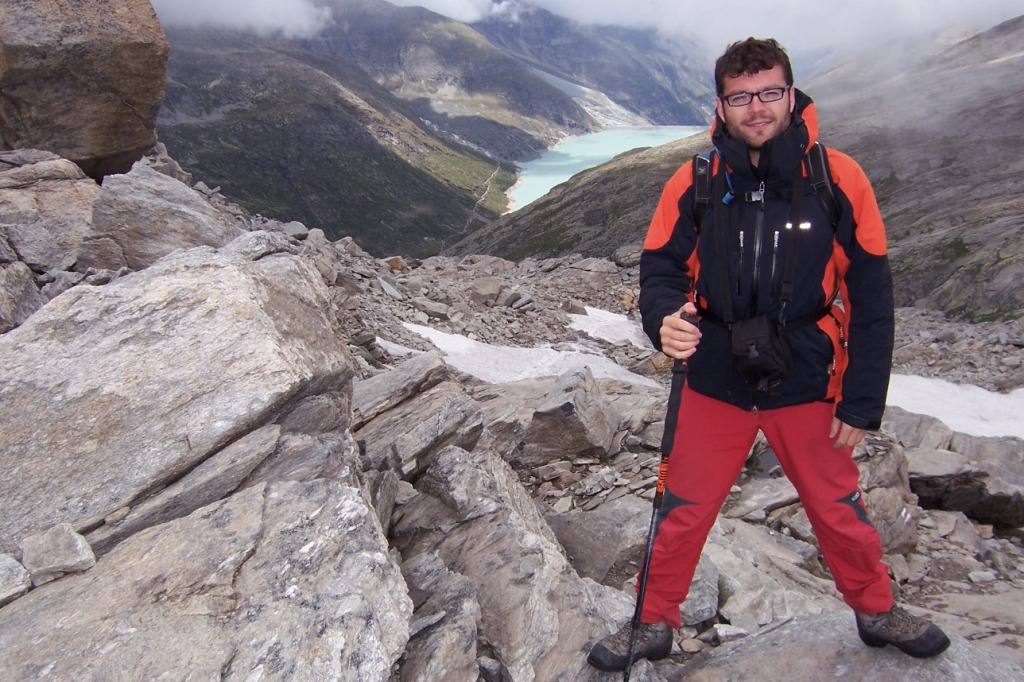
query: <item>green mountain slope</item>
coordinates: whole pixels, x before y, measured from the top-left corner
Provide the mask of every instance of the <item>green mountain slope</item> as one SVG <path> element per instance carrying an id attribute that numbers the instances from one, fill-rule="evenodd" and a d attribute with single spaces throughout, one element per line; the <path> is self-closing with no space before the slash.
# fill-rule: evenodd
<path id="1" fill-rule="evenodd" d="M 463 145 L 446 141 L 422 126 L 410 111 L 347 60 L 303 51 L 284 41 L 264 39 L 253 45 L 253 36 L 238 33 L 167 30 L 172 48 L 165 102 L 158 124 L 159 134 L 175 158 L 209 184 L 217 184 L 228 197 L 254 211 L 284 220 L 297 220 L 324 230 L 331 239 L 351 235 L 370 252 L 426 255 L 494 217 L 505 205 L 504 189 L 514 181 L 511 168 Z"/>
<path id="2" fill-rule="evenodd" d="M 566 135 L 585 133 L 597 129 L 597 124 L 570 95 L 536 74 L 532 68 L 493 46 L 485 37 L 471 27 L 418 7 L 397 7 L 381 0 L 332 0 L 331 5 L 337 26 L 302 44 L 308 50 L 350 59 L 377 83 L 399 99 L 434 130 L 503 159 L 517 160 L 533 157 Z"/>

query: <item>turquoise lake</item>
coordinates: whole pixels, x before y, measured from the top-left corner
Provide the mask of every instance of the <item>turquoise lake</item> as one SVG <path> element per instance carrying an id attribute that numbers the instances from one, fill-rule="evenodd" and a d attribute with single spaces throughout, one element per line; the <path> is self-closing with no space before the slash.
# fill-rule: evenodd
<path id="1" fill-rule="evenodd" d="M 617 127 L 590 134 L 569 138 L 543 153 L 538 159 L 520 165 L 519 183 L 507 193 L 514 203 L 513 210 L 519 209 L 544 195 L 552 188 L 584 170 L 601 164 L 624 152 L 641 147 L 653 147 L 708 130 L 702 126 L 659 126 L 655 127 Z"/>

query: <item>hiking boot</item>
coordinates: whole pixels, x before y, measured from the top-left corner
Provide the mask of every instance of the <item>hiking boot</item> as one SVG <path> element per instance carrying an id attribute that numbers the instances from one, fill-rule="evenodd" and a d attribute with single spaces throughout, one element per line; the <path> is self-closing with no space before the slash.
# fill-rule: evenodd
<path id="1" fill-rule="evenodd" d="M 951 642 L 938 626 L 926 620 L 914 616 L 898 606 L 894 606 L 890 612 L 875 615 L 855 614 L 859 636 L 866 645 L 874 647 L 883 647 L 890 644 L 912 656 L 922 658 L 934 656 L 946 650 Z"/>
<path id="2" fill-rule="evenodd" d="M 623 671 L 626 666 L 632 629 L 632 621 L 626 623 L 617 633 L 607 636 L 594 645 L 587 659 L 588 663 L 599 670 L 607 672 Z M 640 623 L 637 632 L 634 648 L 634 661 L 644 658 L 651 660 L 657 660 L 667 657 L 671 651 L 673 640 L 672 629 L 665 623 L 650 624 Z"/>

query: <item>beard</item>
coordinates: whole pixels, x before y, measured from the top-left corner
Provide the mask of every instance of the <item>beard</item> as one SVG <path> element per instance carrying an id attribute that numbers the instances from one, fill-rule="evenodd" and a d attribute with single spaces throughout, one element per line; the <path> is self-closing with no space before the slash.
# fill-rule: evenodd
<path id="1" fill-rule="evenodd" d="M 791 124 L 793 114 L 787 109 L 777 115 L 769 110 L 756 113 L 749 113 L 739 120 L 725 120 L 726 130 L 733 139 L 742 140 L 751 150 L 760 150 L 765 143 L 783 134 Z"/>

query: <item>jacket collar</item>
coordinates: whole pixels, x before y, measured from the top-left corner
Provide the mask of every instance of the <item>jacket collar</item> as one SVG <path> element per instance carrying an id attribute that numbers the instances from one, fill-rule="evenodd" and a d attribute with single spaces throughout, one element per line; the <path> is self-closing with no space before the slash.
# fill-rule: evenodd
<path id="1" fill-rule="evenodd" d="M 818 138 L 818 122 L 815 106 L 810 97 L 795 87 L 792 92 L 796 100 L 791 125 L 782 135 L 765 143 L 761 150 L 758 167 L 754 169 L 750 163 L 746 145 L 743 141 L 732 138 L 726 131 L 724 121 L 717 115 L 711 130 L 712 141 L 716 150 L 729 167 L 735 180 L 757 183 L 763 180 L 767 184 L 790 183 L 795 171 L 810 147 Z"/>

